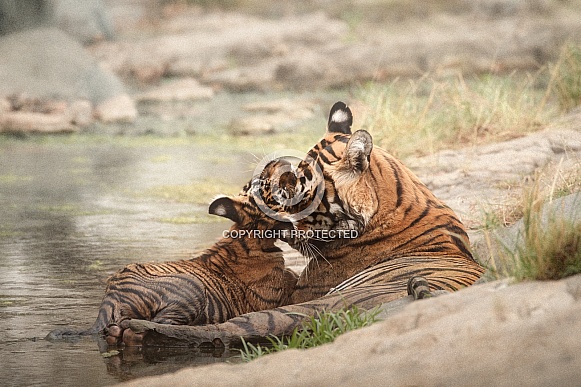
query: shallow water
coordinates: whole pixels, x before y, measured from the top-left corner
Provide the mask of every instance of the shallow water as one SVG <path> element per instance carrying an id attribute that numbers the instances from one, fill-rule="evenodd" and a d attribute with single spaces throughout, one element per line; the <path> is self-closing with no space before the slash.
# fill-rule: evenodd
<path id="1" fill-rule="evenodd" d="M 50 330 L 66 325 L 88 327 L 94 320 L 103 294 L 106 278 L 124 265 L 131 262 L 162 261 L 186 258 L 217 240 L 230 223 L 207 215 L 207 204 L 183 203 L 172 199 L 171 187 L 206 185 L 216 182 L 221 187 L 232 187 L 234 194 L 251 177 L 252 152 L 217 145 L 194 137 L 184 140 L 153 141 L 115 137 L 72 140 L 49 137 L 44 139 L 0 139 L 0 363 L 0 380 L 2 385 L 27 385 L 93 386 L 107 385 L 141 376 L 165 373 L 190 365 L 224 361 L 228 354 L 204 354 L 188 351 L 152 349 L 148 350 L 122 350 L 119 355 L 108 357 L 101 355 L 108 348 L 90 337 L 71 342 L 50 342 L 43 339 Z"/>

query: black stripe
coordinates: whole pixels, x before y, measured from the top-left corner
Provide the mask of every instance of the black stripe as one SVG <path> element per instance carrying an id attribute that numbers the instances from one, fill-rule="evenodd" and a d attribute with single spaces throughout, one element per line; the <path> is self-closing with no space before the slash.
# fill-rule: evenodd
<path id="1" fill-rule="evenodd" d="M 321 152 L 318 157 L 320 157 L 318 158 L 324 162 L 324 163 L 329 164 L 330 164 L 330 162 L 328 158 Z"/>
<path id="2" fill-rule="evenodd" d="M 335 152 L 332 146 L 328 146 L 330 147 L 326 147 L 325 150 L 337 160 L 339 160 L 339 158 Z"/>
<path id="3" fill-rule="evenodd" d="M 383 156 L 385 160 L 390 166 L 394 176 L 393 178 L 396 184 L 396 192 L 397 198 L 396 205 L 396 209 L 400 207 L 402 202 L 403 188 L 399 171 L 400 171 L 399 165 L 391 158 L 386 155 Z"/>

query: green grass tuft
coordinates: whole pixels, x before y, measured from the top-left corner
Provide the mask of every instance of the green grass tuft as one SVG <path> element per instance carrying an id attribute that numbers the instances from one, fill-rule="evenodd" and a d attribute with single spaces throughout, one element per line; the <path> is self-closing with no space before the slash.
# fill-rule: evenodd
<path id="1" fill-rule="evenodd" d="M 276 336 L 266 337 L 271 345 L 254 345 L 242 339 L 241 358 L 245 361 L 249 361 L 261 356 L 291 348 L 298 349 L 305 349 L 332 342 L 340 335 L 349 331 L 368 326 L 377 321 L 378 309 L 369 311 L 361 310 L 355 306 L 350 308 L 336 312 L 324 312 L 318 313 L 316 317 L 312 317 L 300 328 L 295 329 L 291 335 L 280 338 Z"/>
<path id="2" fill-rule="evenodd" d="M 529 200 L 529 204 L 525 209 L 523 219 L 523 230 L 522 240 L 510 258 L 516 261 L 514 276 L 519 280 L 555 280 L 576 274 L 581 273 L 581 223 L 576 224 L 566 219 L 554 216 L 543 222 L 541 207 L 532 195 Z"/>

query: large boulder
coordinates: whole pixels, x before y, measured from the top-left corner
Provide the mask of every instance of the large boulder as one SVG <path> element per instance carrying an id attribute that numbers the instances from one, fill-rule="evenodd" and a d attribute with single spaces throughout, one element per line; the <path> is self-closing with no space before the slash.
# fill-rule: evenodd
<path id="1" fill-rule="evenodd" d="M 85 50 L 80 44 L 63 32 L 55 28 L 43 28 L 45 27 L 17 32 L 0 37 L 0 96 L 24 96 L 29 100 L 61 100 L 72 104 L 76 101 L 87 101 L 99 111 L 106 110 L 113 100 L 122 100 L 126 102 L 121 110 L 117 105 L 114 112 L 100 113 L 107 117 L 107 121 L 132 121 L 137 113 L 133 102 L 126 93 L 123 85 L 114 74 L 100 66 Z"/>
<path id="2" fill-rule="evenodd" d="M 0 35 L 11 33 L 30 28 L 37 28 L 41 26 L 54 26 L 66 32 L 73 38 L 82 43 L 88 43 L 104 39 L 113 39 L 114 31 L 112 23 L 103 0 L 29 0 L 25 1 L 19 0 L 0 0 Z"/>
<path id="3" fill-rule="evenodd" d="M 52 0 L 53 6 L 52 13 L 51 24 L 66 32 L 76 40 L 84 44 L 102 40 L 109 40 L 113 39 L 115 34 L 112 22 L 103 0 Z"/>

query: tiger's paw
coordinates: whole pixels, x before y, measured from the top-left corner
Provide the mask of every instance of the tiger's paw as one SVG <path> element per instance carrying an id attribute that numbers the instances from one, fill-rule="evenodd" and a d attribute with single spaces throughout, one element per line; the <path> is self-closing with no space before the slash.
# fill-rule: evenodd
<path id="1" fill-rule="evenodd" d="M 129 320 L 125 320 L 117 324 L 110 324 L 105 330 L 105 339 L 109 345 L 113 346 L 124 345 L 128 347 L 137 347 L 143 345 L 143 338 L 145 335 L 145 333 L 138 333 L 132 330 L 129 326 Z"/>
<path id="2" fill-rule="evenodd" d="M 130 328 L 129 327 L 129 320 L 125 320 L 117 324 L 113 323 L 108 326 L 105 331 L 106 340 L 107 344 L 113 346 L 117 345 L 134 346 L 141 346 L 143 343 L 144 333 L 137 333 Z"/>
<path id="3" fill-rule="evenodd" d="M 123 335 L 122 339 L 125 346 L 142 346 L 145 333 L 137 333 L 135 332 L 130 328 L 123 330 Z"/>
<path id="4" fill-rule="evenodd" d="M 105 337 L 107 344 L 112 346 L 120 344 L 122 341 L 124 329 L 120 325 L 116 324 L 110 324 L 105 330 Z"/>

